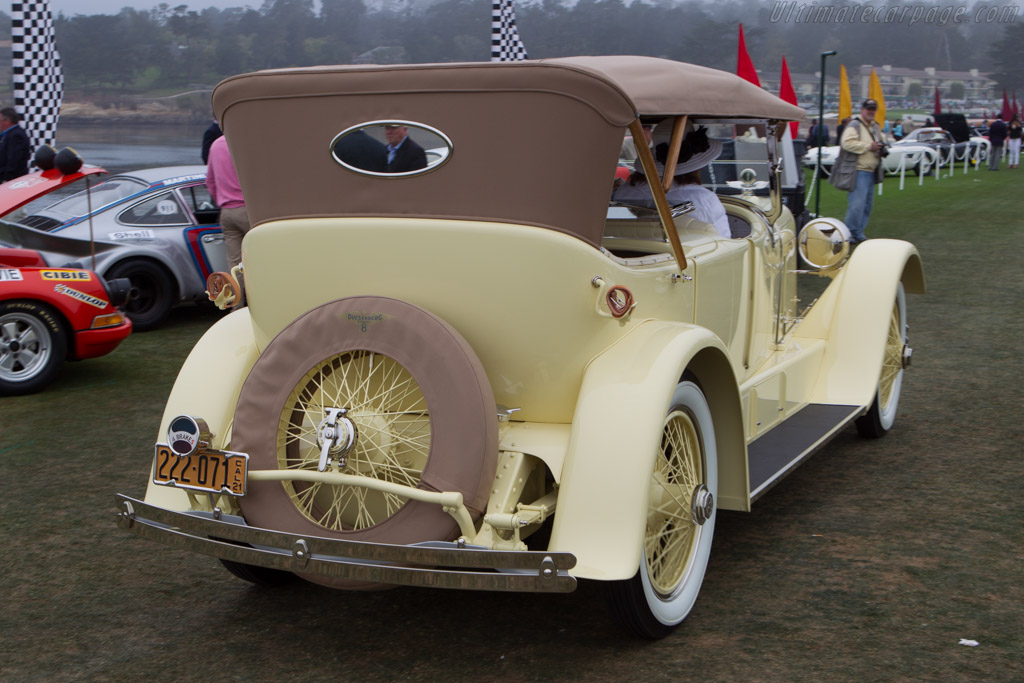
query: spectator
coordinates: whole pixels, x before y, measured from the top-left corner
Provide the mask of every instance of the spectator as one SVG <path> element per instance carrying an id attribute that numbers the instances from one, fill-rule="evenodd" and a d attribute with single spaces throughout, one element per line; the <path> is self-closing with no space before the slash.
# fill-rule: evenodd
<path id="1" fill-rule="evenodd" d="M 827 146 L 830 142 L 830 132 L 826 123 L 822 122 L 820 130 L 820 143 L 819 140 L 819 129 L 818 122 L 814 121 L 811 126 L 806 139 L 806 145 L 808 149 L 815 148 L 821 146 Z"/>
<path id="2" fill-rule="evenodd" d="M 225 137 L 221 135 L 211 145 L 208 164 L 206 184 L 214 201 L 220 209 L 220 221 L 224 236 L 229 269 L 241 263 L 241 247 L 244 236 L 250 229 L 250 224 L 245 203 L 235 167 Z"/>
<path id="3" fill-rule="evenodd" d="M 689 125 L 681 146 L 674 174 L 673 183 L 666 196 L 670 205 L 676 206 L 685 202 L 694 202 L 694 211 L 688 215 L 698 220 L 713 225 L 719 235 L 727 238 L 731 237 L 728 219 L 723 205 L 715 194 L 702 186 L 700 171 L 722 153 L 722 143 L 708 137 L 706 128 L 701 127 L 695 130 Z M 639 200 L 645 203 L 653 201 L 651 189 L 642 171 L 640 160 L 635 163 L 635 170 L 628 180 L 613 195 L 613 200 L 628 203 Z M 655 129 L 653 139 L 659 175 L 664 174 L 673 124 L 671 120 Z"/>
<path id="4" fill-rule="evenodd" d="M 1007 137 L 1008 131 L 1007 126 L 1002 119 L 1002 114 L 998 114 L 995 121 L 990 126 L 988 135 L 991 146 L 990 154 L 988 162 L 988 170 L 993 171 L 998 170 L 1004 143 Z"/>
<path id="5" fill-rule="evenodd" d="M 874 119 L 877 111 L 877 101 L 869 98 L 863 102 L 860 115 L 852 119 L 844 128 L 840 142 L 841 151 L 831 177 L 833 184 L 841 181 L 842 173 L 850 164 L 855 164 L 856 176 L 852 188 L 848 190 L 848 208 L 845 218 L 845 222 L 850 231 L 852 244 L 859 244 L 866 239 L 865 230 L 872 211 L 875 185 L 882 182 L 884 171 L 881 162 L 881 155 L 884 145 L 881 131 Z"/>
<path id="6" fill-rule="evenodd" d="M 385 145 L 369 136 L 364 130 L 357 130 L 343 136 L 335 143 L 333 152 L 336 158 L 347 165 L 357 169 L 374 173 L 384 173 L 387 169 L 388 151 Z"/>
<path id="7" fill-rule="evenodd" d="M 1015 115 L 1008 126 L 1008 145 L 1009 149 L 1008 168 L 1017 168 L 1019 165 L 1019 161 L 1022 143 L 1022 133 L 1023 131 L 1021 121 Z"/>
<path id="8" fill-rule="evenodd" d="M 423 148 L 409 137 L 407 127 L 399 124 L 385 124 L 385 136 L 388 142 L 387 149 L 388 156 L 386 169 L 388 173 L 401 173 L 413 171 L 425 168 L 427 164 L 425 152 Z"/>
<path id="9" fill-rule="evenodd" d="M 904 137 L 904 133 L 903 126 L 901 118 L 897 118 L 893 127 L 892 132 L 894 139 L 898 141 Z"/>
<path id="10" fill-rule="evenodd" d="M 850 117 L 844 117 L 837 127 L 836 138 L 836 144 L 839 145 L 845 127 L 851 119 Z"/>
<path id="11" fill-rule="evenodd" d="M 222 131 L 217 121 L 215 119 L 205 131 L 202 138 L 201 158 L 204 164 L 208 164 L 209 151 L 212 144 L 215 140 L 223 135 Z"/>
<path id="12" fill-rule="evenodd" d="M 27 174 L 29 161 L 31 154 L 31 144 L 25 130 L 19 125 L 21 118 L 14 108 L 5 108 L 0 111 L 0 182 L 5 182 Z"/>

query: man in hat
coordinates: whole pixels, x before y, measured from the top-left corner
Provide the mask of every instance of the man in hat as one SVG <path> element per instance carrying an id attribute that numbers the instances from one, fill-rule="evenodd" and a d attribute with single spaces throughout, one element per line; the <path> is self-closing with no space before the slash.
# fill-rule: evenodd
<path id="1" fill-rule="evenodd" d="M 721 155 L 723 147 L 721 142 L 708 136 L 706 128 L 702 127 L 695 129 L 691 123 L 687 123 L 686 132 L 682 143 L 673 177 L 673 183 L 666 195 L 669 204 L 674 206 L 686 202 L 693 202 L 694 209 L 690 216 L 695 219 L 712 225 L 720 236 L 727 238 L 731 237 L 730 227 L 725 209 L 715 193 L 701 186 L 701 170 Z M 612 199 L 626 204 L 637 203 L 644 205 L 653 202 L 651 189 L 644 175 L 639 158 L 634 165 L 635 170 L 627 181 L 613 193 Z M 658 175 L 664 175 L 673 123 L 671 118 L 657 126 L 652 137 Z"/>
<path id="2" fill-rule="evenodd" d="M 396 123 L 390 124 L 385 124 L 385 137 L 387 141 L 387 155 L 386 172 L 391 173 L 403 173 L 422 169 L 427 166 L 425 150 L 408 136 L 408 130 L 406 126 Z"/>
<path id="3" fill-rule="evenodd" d="M 845 222 L 851 233 L 851 242 L 856 245 L 866 239 L 865 230 L 872 210 L 875 185 L 882 182 L 885 173 L 881 161 L 885 146 L 881 130 L 875 120 L 878 105 L 875 100 L 869 98 L 864 101 L 859 115 L 854 117 L 844 128 L 840 141 L 840 146 L 843 151 L 856 155 L 856 184 L 848 193 L 848 208 L 845 218 Z"/>

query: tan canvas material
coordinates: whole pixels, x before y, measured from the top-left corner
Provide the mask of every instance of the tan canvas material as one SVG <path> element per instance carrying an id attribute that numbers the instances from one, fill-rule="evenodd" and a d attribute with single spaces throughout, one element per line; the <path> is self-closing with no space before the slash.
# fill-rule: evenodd
<path id="1" fill-rule="evenodd" d="M 497 465 L 497 421 L 494 396 L 482 365 L 466 341 L 448 324 L 419 307 L 384 297 L 353 297 L 327 303 L 303 315 L 276 336 L 256 362 L 240 392 L 232 431 L 231 448 L 249 454 L 251 469 L 278 469 L 277 441 L 284 404 L 303 376 L 323 361 L 350 350 L 364 349 L 387 355 L 405 367 L 419 384 L 429 411 L 431 430 L 430 454 L 419 487 L 426 490 L 462 492 L 466 506 L 476 515 L 483 512 Z M 240 505 L 249 524 L 299 533 L 392 543 L 408 543 L 454 537 L 458 532 L 453 519 L 437 505 L 411 501 L 384 522 L 362 531 L 332 531 L 310 521 L 294 505 L 280 482 L 252 482 Z M 359 320 L 374 319 L 364 330 Z"/>
<path id="2" fill-rule="evenodd" d="M 252 224 L 295 217 L 398 216 L 467 219 L 535 225 L 572 234 L 599 247 L 611 183 L 625 129 L 638 114 L 690 114 L 789 119 L 802 118 L 803 112 L 733 75 L 716 70 L 647 57 L 582 57 L 520 62 L 386 66 L 364 65 L 272 70 L 230 78 L 218 85 L 213 98 L 215 113 L 224 130 L 235 160 Z M 344 168 L 333 159 L 330 146 L 336 135 L 354 125 L 381 120 L 412 121 L 441 130 L 453 141 L 452 155 L 447 163 L 425 174 L 398 178 L 367 177 Z"/>

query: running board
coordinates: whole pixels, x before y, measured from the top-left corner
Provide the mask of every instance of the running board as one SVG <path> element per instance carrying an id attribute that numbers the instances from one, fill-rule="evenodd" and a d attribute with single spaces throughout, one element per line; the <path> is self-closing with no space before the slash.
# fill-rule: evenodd
<path id="1" fill-rule="evenodd" d="M 748 461 L 751 503 L 760 497 L 817 450 L 826 444 L 843 428 L 860 415 L 863 409 L 859 406 L 845 405 L 810 404 L 748 445 Z"/>

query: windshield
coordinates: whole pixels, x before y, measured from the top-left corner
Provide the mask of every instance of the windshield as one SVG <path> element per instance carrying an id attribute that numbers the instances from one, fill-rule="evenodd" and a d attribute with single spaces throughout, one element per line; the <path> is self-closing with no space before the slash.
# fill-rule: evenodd
<path id="1" fill-rule="evenodd" d="M 84 190 L 51 205 L 39 212 L 60 216 L 64 221 L 88 215 L 90 209 L 95 211 L 146 189 L 147 185 L 139 181 L 123 177 L 115 177 L 88 190 Z"/>

